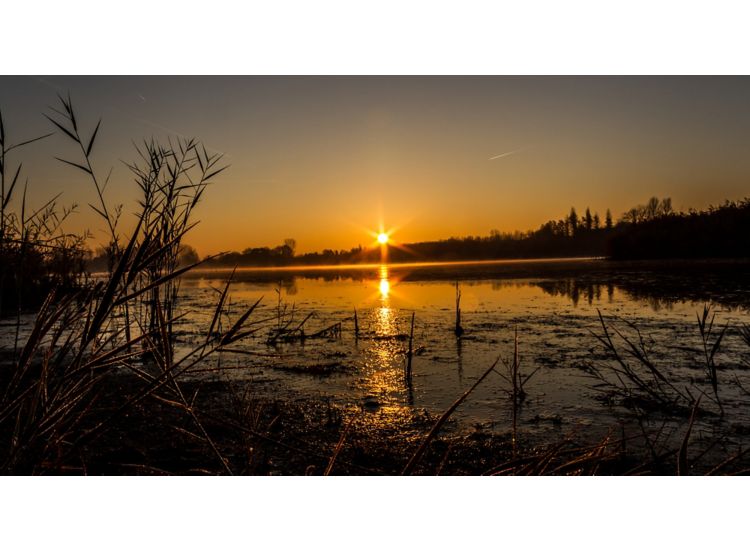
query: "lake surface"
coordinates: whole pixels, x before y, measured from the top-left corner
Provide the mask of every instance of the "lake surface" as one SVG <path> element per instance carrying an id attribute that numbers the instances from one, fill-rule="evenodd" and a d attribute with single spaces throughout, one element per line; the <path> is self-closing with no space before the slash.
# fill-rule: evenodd
<path id="1" fill-rule="evenodd" d="M 522 375 L 536 371 L 525 387 L 528 395 L 518 414 L 519 429 L 529 441 L 581 430 L 593 436 L 633 422 L 630 410 L 604 402 L 588 369 L 612 361 L 594 335 L 603 333 L 598 314 L 636 339 L 638 329 L 653 362 L 692 389 L 708 392 L 710 388 L 702 366 L 702 347 L 695 315 L 708 303 L 714 308 L 717 326 L 729 326 L 716 360 L 719 366 L 720 396 L 727 414 L 721 421 L 711 420 L 698 424 L 698 436 L 719 429 L 742 435 L 750 424 L 747 398 L 735 381 L 750 389 L 750 353 L 737 328 L 750 323 L 750 287 L 747 283 L 747 262 L 615 263 L 592 259 L 366 266 L 331 268 L 238 270 L 234 275 L 225 325 L 261 297 L 254 319 L 268 319 L 256 335 L 197 371 L 192 376 L 250 381 L 252 390 L 265 397 L 296 395 L 334 401 L 374 423 L 396 425 L 414 412 L 438 416 L 500 356 L 499 372 L 513 359 L 514 335 L 517 330 Z M 198 271 L 182 279 L 182 308 L 189 313 L 177 329 L 179 343 L 187 347 L 202 340 L 230 270 Z M 454 414 L 460 426 L 508 431 L 513 413 L 508 382 L 494 372 Z M 280 323 L 294 328 L 304 320 L 305 341 L 269 344 L 268 337 Z M 415 313 L 413 375 L 410 383 L 404 375 L 411 315 Z M 454 336 L 456 287 L 460 289 L 463 337 Z M 648 422 L 673 423 L 674 432 L 682 421 L 652 416 Z M 340 323 L 340 332 L 309 338 L 317 333 Z M 355 334 L 354 309 L 358 315 L 359 335 Z"/>

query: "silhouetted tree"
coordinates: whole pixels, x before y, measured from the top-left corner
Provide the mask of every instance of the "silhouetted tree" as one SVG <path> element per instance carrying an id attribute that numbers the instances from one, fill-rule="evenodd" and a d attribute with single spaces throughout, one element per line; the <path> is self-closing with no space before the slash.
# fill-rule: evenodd
<path id="1" fill-rule="evenodd" d="M 637 207 L 633 207 L 624 213 L 622 220 L 623 222 L 633 224 L 633 225 L 637 224 L 641 217 L 641 210 Z"/>
<path id="2" fill-rule="evenodd" d="M 296 240 L 292 238 L 288 238 L 284 240 L 284 246 L 288 247 L 291 251 L 292 256 L 294 255 L 296 248 Z"/>
<path id="3" fill-rule="evenodd" d="M 671 203 L 671 199 L 667 198 L 660 200 L 656 197 L 651 197 L 645 205 L 638 205 L 633 207 L 623 214 L 622 222 L 633 225 L 653 220 L 665 216 L 671 215 L 673 212 Z"/>
<path id="4" fill-rule="evenodd" d="M 607 209 L 605 217 L 605 229 L 610 230 L 612 229 L 613 225 L 612 215 L 610 209 Z"/>
<path id="5" fill-rule="evenodd" d="M 593 219 L 593 226 L 594 230 L 599 230 L 600 228 L 600 218 L 598 214 L 599 213 L 595 213 Z"/>
<path id="6" fill-rule="evenodd" d="M 181 244 L 178 251 L 177 262 L 178 266 L 185 266 L 193 264 L 199 261 L 199 256 L 195 248 L 187 244 Z"/>
<path id="7" fill-rule="evenodd" d="M 579 219 L 574 207 L 571 207 L 570 213 L 568 218 L 569 228 L 569 233 L 572 237 L 577 232 Z"/>
<path id="8" fill-rule="evenodd" d="M 609 243 L 609 252 L 612 257 L 621 259 L 739 257 L 750 258 L 750 242 L 746 237 L 750 232 L 750 198 L 738 203 L 728 202 L 718 207 L 710 207 L 705 211 L 692 210 L 687 213 L 674 213 L 671 208 L 671 201 L 665 199 L 658 203 L 651 199 L 645 207 L 630 209 L 639 212 L 638 223 L 631 223 L 619 229 Z"/>
<path id="9" fill-rule="evenodd" d="M 671 215 L 673 212 L 671 198 L 667 197 L 667 198 L 662 199 L 660 209 L 660 215 L 665 216 Z"/>
<path id="10" fill-rule="evenodd" d="M 585 213 L 584 221 L 586 230 L 590 231 L 592 229 L 593 225 L 593 220 L 589 207 L 587 207 Z"/>
<path id="11" fill-rule="evenodd" d="M 651 197 L 645 206 L 643 210 L 643 220 L 650 220 L 655 219 L 659 215 L 660 211 L 660 200 L 656 197 Z"/>

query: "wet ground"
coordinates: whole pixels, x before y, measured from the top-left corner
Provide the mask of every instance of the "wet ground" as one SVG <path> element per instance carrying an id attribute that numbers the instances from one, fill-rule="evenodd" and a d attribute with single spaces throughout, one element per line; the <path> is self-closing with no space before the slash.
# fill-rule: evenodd
<path id="1" fill-rule="evenodd" d="M 750 322 L 750 289 L 742 281 L 745 263 L 615 264 L 599 260 L 562 261 L 361 267 L 297 270 L 241 270 L 234 274 L 224 326 L 259 298 L 263 299 L 253 318 L 266 320 L 257 334 L 191 374 L 197 380 L 247 383 L 258 398 L 282 398 L 294 395 L 335 405 L 359 422 L 381 430 L 411 422 L 416 414 L 436 418 L 500 356 L 499 372 L 511 363 L 517 329 L 521 375 L 532 375 L 525 387 L 527 396 L 517 411 L 518 436 L 530 444 L 543 444 L 574 432 L 595 440 L 612 430 L 642 430 L 633 410 L 616 401 L 606 401 L 589 369 L 610 366 L 614 361 L 594 336 L 602 333 L 599 311 L 607 323 L 643 344 L 654 364 L 681 387 L 711 395 L 696 317 L 708 303 L 716 315 L 715 327 L 729 326 L 715 359 L 719 370 L 719 395 L 725 414 L 719 418 L 717 405 L 707 398 L 692 437 L 737 446 L 748 442 L 750 429 L 748 397 L 741 387 L 750 388 L 750 347 L 740 338 L 739 327 Z M 513 405 L 508 381 L 493 372 L 455 413 L 456 426 L 502 434 L 512 429 Z M 183 310 L 189 313 L 177 328 L 178 345 L 185 349 L 202 341 L 229 271 L 204 271 L 182 280 Z M 682 438 L 687 418 L 657 411 L 639 419 L 646 429 L 672 444 Z M 415 318 L 411 380 L 404 376 L 412 312 Z M 302 328 L 291 341 L 271 340 L 279 327 Z M 460 294 L 462 337 L 454 336 L 457 287 Z"/>

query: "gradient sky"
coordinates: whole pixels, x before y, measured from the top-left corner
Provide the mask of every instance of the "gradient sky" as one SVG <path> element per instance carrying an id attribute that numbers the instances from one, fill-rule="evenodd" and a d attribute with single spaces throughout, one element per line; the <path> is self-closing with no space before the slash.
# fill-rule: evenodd
<path id="1" fill-rule="evenodd" d="M 587 205 L 602 215 L 609 206 L 615 216 L 654 195 L 671 197 L 676 208 L 700 207 L 750 195 L 750 78 L 738 77 L 45 77 L 0 77 L 0 103 L 11 143 L 51 130 L 43 114 L 56 100 L 55 93 L 69 91 L 85 125 L 104 117 L 94 159 L 100 173 L 115 166 L 107 197 L 110 203 L 124 203 L 126 212 L 134 212 L 137 189 L 122 161 L 134 159 L 133 140 L 177 134 L 199 137 L 211 150 L 224 152 L 230 167 L 207 192 L 198 212 L 201 223 L 186 240 L 202 254 L 279 244 L 287 237 L 296 238 L 299 252 L 370 244 L 369 229 L 398 227 L 395 240 L 406 242 L 534 228 L 549 219 L 562 217 L 574 205 L 581 213 Z M 60 164 L 52 156 L 75 157 L 74 148 L 59 135 L 25 149 L 16 159 L 23 160 L 29 180 L 29 202 L 39 204 L 61 190 L 63 203 L 81 204 L 67 227 L 75 232 L 86 228 L 101 236 L 101 226 L 86 204 L 96 199 L 91 184 L 74 169 Z"/>

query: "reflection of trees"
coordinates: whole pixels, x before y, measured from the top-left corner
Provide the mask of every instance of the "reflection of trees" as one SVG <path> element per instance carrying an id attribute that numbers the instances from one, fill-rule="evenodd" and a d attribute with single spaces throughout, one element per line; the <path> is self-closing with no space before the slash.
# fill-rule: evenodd
<path id="1" fill-rule="evenodd" d="M 560 296 L 569 298 L 576 307 L 582 298 L 590 305 L 602 302 L 602 294 L 606 290 L 607 301 L 612 302 L 615 289 L 622 292 L 632 300 L 647 303 L 652 310 L 671 309 L 674 303 L 682 300 L 675 297 L 673 293 L 666 293 L 662 295 L 654 293 L 653 289 L 637 287 L 637 285 L 620 283 L 616 284 L 612 282 L 596 282 L 572 279 L 565 279 L 561 280 L 549 280 L 531 283 L 552 296 Z"/>
<path id="2" fill-rule="evenodd" d="M 280 286 L 284 289 L 287 295 L 292 296 L 296 295 L 298 291 L 298 287 L 297 286 L 295 277 L 291 277 L 291 278 L 284 280 L 279 281 Z"/>
<path id="3" fill-rule="evenodd" d="M 546 293 L 553 296 L 561 296 L 568 297 L 572 302 L 574 306 L 577 306 L 581 297 L 584 296 L 589 304 L 593 303 L 596 292 L 601 292 L 596 289 L 602 285 L 596 285 L 589 283 L 583 283 L 577 280 L 571 279 L 563 279 L 559 280 L 548 280 L 532 283 L 540 288 Z"/>
<path id="4" fill-rule="evenodd" d="M 630 300 L 644 302 L 653 310 L 672 309 L 675 304 L 689 301 L 718 303 L 728 307 L 737 307 L 746 308 L 750 307 L 750 296 L 735 277 L 727 276 L 697 279 L 692 276 L 668 276 L 644 273 L 639 275 L 621 275 L 608 280 L 596 280 L 568 278 L 528 282 L 552 296 L 561 296 L 569 298 L 575 307 L 583 299 L 590 305 L 601 302 L 605 291 L 607 301 L 612 302 L 616 290 L 627 296 Z"/>
<path id="5" fill-rule="evenodd" d="M 750 308 L 750 289 L 745 288 L 737 276 L 732 275 L 727 272 L 717 273 L 712 276 L 681 275 L 642 271 L 638 272 L 591 276 L 583 274 L 577 277 L 569 276 L 554 278 L 534 279 L 497 280 L 491 282 L 492 289 L 498 291 L 525 286 L 534 286 L 551 296 L 568 298 L 575 307 L 583 301 L 589 305 L 599 304 L 603 302 L 612 303 L 616 291 L 621 293 L 629 300 L 645 303 L 654 311 L 671 310 L 676 303 L 691 302 L 711 302 L 734 308 Z"/>

